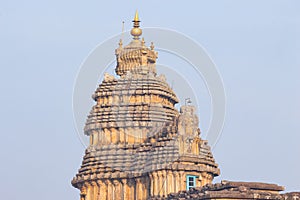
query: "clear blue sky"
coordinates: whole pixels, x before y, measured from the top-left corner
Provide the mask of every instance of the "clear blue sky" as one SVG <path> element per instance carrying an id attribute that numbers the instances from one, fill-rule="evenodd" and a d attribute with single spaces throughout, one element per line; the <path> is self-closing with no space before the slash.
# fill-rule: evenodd
<path id="1" fill-rule="evenodd" d="M 0 5 L 0 83 L 1 99 L 0 130 L 2 138 L 0 142 L 0 188 L 1 198 L 10 200 L 25 199 L 32 200 L 79 199 L 79 192 L 70 186 L 70 182 L 80 166 L 84 150 L 75 132 L 72 110 L 72 91 L 77 72 L 83 60 L 96 45 L 121 31 L 121 22 L 125 20 L 126 30 L 131 27 L 131 19 L 138 8 L 143 26 L 170 28 L 186 34 L 204 46 L 218 67 L 224 81 L 227 97 L 227 117 L 221 139 L 213 151 L 215 157 L 221 168 L 221 175 L 218 179 L 272 182 L 286 186 L 287 190 L 300 190 L 300 142 L 300 96 L 299 92 L 300 80 L 300 5 L 299 1 L 283 0 L 279 1 L 273 0 L 223 1 L 219 0 L 203 1 L 73 1 L 31 1 L 1 0 Z"/>

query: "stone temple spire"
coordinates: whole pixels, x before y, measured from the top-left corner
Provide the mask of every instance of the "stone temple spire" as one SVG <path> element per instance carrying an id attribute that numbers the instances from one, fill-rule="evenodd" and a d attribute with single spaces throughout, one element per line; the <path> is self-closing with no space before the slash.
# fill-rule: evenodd
<path id="1" fill-rule="evenodd" d="M 131 30 L 131 35 L 133 36 L 133 40 L 130 43 L 123 47 L 123 46 L 119 44 L 119 48 L 115 50 L 117 65 L 115 70 L 117 75 L 123 76 L 129 73 L 134 74 L 151 74 L 156 75 L 156 65 L 157 53 L 154 49 L 153 43 L 150 47 L 147 47 L 144 39 L 140 40 L 140 36 L 142 35 L 142 30 L 140 27 L 140 22 L 137 10 L 135 16 L 133 20 L 133 27 Z"/>
<path id="2" fill-rule="evenodd" d="M 115 52 L 117 62 L 115 71 L 117 76 L 106 73 L 103 80 L 93 95 L 95 103 L 88 115 L 84 130 L 85 134 L 90 137 L 90 143 L 85 153 L 81 167 L 72 181 L 72 185 L 80 190 L 80 200 L 97 200 L 101 199 L 110 200 L 145 200 L 159 195 L 164 196 L 194 186 L 202 186 L 212 182 L 212 179 L 220 173 L 206 140 L 200 138 L 200 131 L 196 114 L 196 109 L 189 105 L 185 105 L 179 112 L 175 106 L 179 101 L 175 93 L 167 82 L 163 74 L 157 75 L 156 68 L 156 60 L 159 54 L 155 51 L 153 42 L 149 47 L 144 39 L 140 39 L 142 32 L 140 28 L 138 13 L 136 11 L 131 32 L 133 39 L 125 46 L 121 40 Z"/>
<path id="3" fill-rule="evenodd" d="M 139 37 L 142 33 L 142 29 L 138 28 L 140 27 L 140 23 L 139 25 L 140 22 L 138 14 L 138 11 L 136 11 L 134 19 L 132 22 L 133 22 L 133 28 L 131 30 L 131 35 L 132 35 L 134 40 L 139 40 Z"/>

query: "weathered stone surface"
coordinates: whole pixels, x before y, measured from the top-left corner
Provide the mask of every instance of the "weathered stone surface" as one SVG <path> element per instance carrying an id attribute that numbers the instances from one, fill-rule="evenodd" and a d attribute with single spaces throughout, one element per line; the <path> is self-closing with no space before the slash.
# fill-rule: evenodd
<path id="1" fill-rule="evenodd" d="M 201 139 L 198 119 L 194 107 L 189 105 L 181 107 L 180 114 L 174 105 L 179 102 L 176 95 L 167 83 L 164 75 L 157 76 L 155 66 L 157 55 L 152 44 L 148 49 L 144 41 L 136 38 L 124 48 L 121 41 L 116 53 L 117 62 L 116 73 L 121 77 L 117 78 L 105 72 L 104 79 L 92 96 L 96 103 L 93 107 L 87 119 L 84 131 L 90 138 L 90 145 L 87 149 L 80 169 L 72 181 L 72 185 L 81 190 L 81 200 L 116 199 L 145 199 L 157 195 L 164 196 L 185 189 L 186 175 L 190 174 L 198 176 L 197 186 L 201 186 L 212 181 L 213 177 L 219 175 L 219 170 L 206 141 Z M 138 23 L 134 21 L 136 30 Z"/>

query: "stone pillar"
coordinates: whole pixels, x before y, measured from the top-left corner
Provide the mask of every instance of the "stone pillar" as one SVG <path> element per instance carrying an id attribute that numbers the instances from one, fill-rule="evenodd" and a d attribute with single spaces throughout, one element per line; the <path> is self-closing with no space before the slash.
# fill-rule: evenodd
<path id="1" fill-rule="evenodd" d="M 123 179 L 121 180 L 122 184 L 123 192 L 122 191 L 123 195 L 123 200 L 129 200 L 130 198 L 130 188 L 129 188 L 127 179 Z"/>
<path id="2" fill-rule="evenodd" d="M 113 195 L 114 193 L 114 200 L 122 200 L 121 185 L 119 181 L 120 180 L 113 180 L 114 190 Z"/>
<path id="3" fill-rule="evenodd" d="M 167 175 L 165 170 L 163 170 L 162 173 L 162 194 L 165 198 L 167 195 L 167 183 L 168 185 L 167 180 Z"/>
<path id="4" fill-rule="evenodd" d="M 113 129 L 114 128 L 109 128 L 109 129 L 111 140 L 110 144 L 111 143 L 112 144 L 116 144 L 117 140 L 117 137 Z"/>
<path id="5" fill-rule="evenodd" d="M 141 178 L 137 178 L 136 181 L 136 199 L 139 200 L 143 200 L 143 199 L 142 196 L 143 198 L 143 193 L 144 191 L 142 189 L 142 183 Z"/>
<path id="6" fill-rule="evenodd" d="M 158 195 L 158 175 L 156 171 L 152 173 L 153 175 L 153 187 L 152 185 L 153 189 L 153 194 L 151 195 L 155 196 L 153 195 Z"/>
<path id="7" fill-rule="evenodd" d="M 120 137 L 120 141 L 121 143 L 125 143 L 126 142 L 126 138 L 124 132 L 124 128 L 119 128 L 118 130 Z"/>
<path id="8" fill-rule="evenodd" d="M 149 173 L 150 183 L 149 185 L 150 189 L 150 196 L 153 196 L 154 194 L 154 185 L 153 174 L 151 173 Z"/>
<path id="9" fill-rule="evenodd" d="M 174 188 L 174 182 L 173 175 L 172 171 L 167 171 L 167 185 L 168 183 L 167 188 L 167 194 L 172 193 L 176 192 L 175 191 Z"/>
<path id="10" fill-rule="evenodd" d="M 93 187 L 91 183 L 90 182 L 86 182 L 85 184 L 86 190 L 86 200 L 93 200 Z"/>
<path id="11" fill-rule="evenodd" d="M 92 193 L 92 200 L 93 200 L 97 199 L 98 193 L 98 186 L 96 182 L 94 180 L 92 183 L 91 181 Z"/>
<path id="12" fill-rule="evenodd" d="M 178 171 L 176 171 L 174 172 L 175 178 L 175 182 L 174 180 L 175 184 L 175 191 L 176 193 L 180 191 L 181 189 L 179 188 L 181 188 L 180 184 L 181 186 L 180 179 L 180 175 Z"/>
<path id="13" fill-rule="evenodd" d="M 149 95 L 145 95 L 144 102 L 146 103 L 150 103 L 150 96 Z"/>
<path id="14" fill-rule="evenodd" d="M 180 176 L 180 183 L 179 181 L 180 185 L 180 190 L 186 190 L 186 179 L 185 175 L 183 171 L 181 171 L 179 172 Z"/>
<path id="15" fill-rule="evenodd" d="M 100 200 L 100 191 L 101 187 L 100 182 L 99 180 L 96 181 L 97 187 L 97 194 L 95 198 L 95 200 Z"/>
<path id="16" fill-rule="evenodd" d="M 113 200 L 113 185 L 110 180 L 106 180 L 106 182 L 105 182 L 107 186 L 107 200 Z"/>
<path id="17" fill-rule="evenodd" d="M 163 194 L 163 181 L 162 172 L 160 171 L 157 172 L 158 176 L 158 195 L 162 196 Z"/>
<path id="18" fill-rule="evenodd" d="M 143 177 L 142 186 L 144 192 L 143 193 L 143 199 L 145 200 L 149 198 L 150 194 L 150 186 L 151 188 L 150 183 L 150 179 L 147 177 Z"/>
<path id="19" fill-rule="evenodd" d="M 106 128 L 103 129 L 103 130 L 105 137 L 104 145 L 105 144 L 110 144 L 111 142 L 111 135 L 110 131 Z"/>
<path id="20" fill-rule="evenodd" d="M 106 200 L 107 198 L 107 189 L 108 189 L 106 184 L 101 180 L 97 180 L 99 181 L 97 182 L 100 188 L 99 189 L 99 195 L 97 200 L 104 200 L 102 199 Z"/>
<path id="21" fill-rule="evenodd" d="M 135 200 L 135 192 L 136 194 L 135 185 L 135 180 L 134 179 L 130 179 L 128 180 L 129 190 L 129 196 L 130 198 L 129 199 Z"/>

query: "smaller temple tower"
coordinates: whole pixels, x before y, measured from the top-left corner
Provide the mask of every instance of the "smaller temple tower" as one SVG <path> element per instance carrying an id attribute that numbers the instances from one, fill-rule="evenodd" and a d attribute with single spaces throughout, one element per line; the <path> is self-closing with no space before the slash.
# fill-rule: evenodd
<path id="1" fill-rule="evenodd" d="M 124 47 L 121 39 L 118 47 L 115 51 L 117 63 L 115 71 L 118 77 L 106 73 L 104 79 L 94 93 L 93 98 L 96 103 L 91 110 L 84 129 L 85 134 L 90 137 L 90 143 L 85 153 L 81 167 L 72 181 L 72 185 L 80 190 L 80 200 L 145 200 L 157 196 L 165 196 L 172 193 L 211 183 L 214 177 L 220 173 L 207 142 L 200 138 L 199 122 L 195 108 L 191 105 L 182 106 L 179 112 L 174 106 L 178 101 L 176 95 L 168 84 L 164 75 L 157 75 L 156 66 L 157 53 L 154 49 L 153 42 L 148 48 L 143 38 L 141 40 L 142 31 L 138 14 L 136 12 L 131 33 L 133 40 Z"/>

